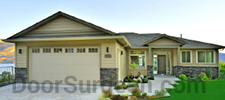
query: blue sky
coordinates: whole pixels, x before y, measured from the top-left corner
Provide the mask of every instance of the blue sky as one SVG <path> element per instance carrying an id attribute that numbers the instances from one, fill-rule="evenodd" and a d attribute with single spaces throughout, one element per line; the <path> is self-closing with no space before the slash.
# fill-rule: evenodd
<path id="1" fill-rule="evenodd" d="M 82 19 L 100 26 L 115 32 L 126 32 L 149 33 L 165 33 L 169 35 L 176 36 L 180 36 L 182 33 L 184 38 L 192 39 L 207 42 L 223 45 L 225 45 L 224 39 L 225 29 L 225 0 L 158 0 L 56 0 L 52 1 L 42 0 L 21 0 L 17 1 L 13 0 L 0 0 L 1 17 L 0 18 L 0 38 L 4 39 L 53 14 L 57 12 L 57 11 L 61 11 Z"/>

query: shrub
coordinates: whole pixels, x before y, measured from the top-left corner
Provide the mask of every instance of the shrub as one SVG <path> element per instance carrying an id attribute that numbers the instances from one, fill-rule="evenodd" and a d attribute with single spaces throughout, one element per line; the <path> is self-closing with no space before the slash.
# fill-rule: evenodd
<path id="1" fill-rule="evenodd" d="M 140 77 L 141 73 L 139 71 L 138 73 L 138 77 Z"/>
<path id="2" fill-rule="evenodd" d="M 138 83 L 142 82 L 140 81 L 142 80 L 137 80 Z"/>
<path id="3" fill-rule="evenodd" d="M 128 79 L 129 82 L 132 82 L 134 80 L 132 79 Z"/>
<path id="4" fill-rule="evenodd" d="M 206 70 L 206 76 L 207 74 L 208 78 L 212 78 L 213 75 L 211 74 L 213 74 L 212 69 L 212 68 L 207 67 Z"/>
<path id="5" fill-rule="evenodd" d="M 124 79 L 125 83 L 126 82 L 130 81 L 128 79 Z"/>
<path id="6" fill-rule="evenodd" d="M 205 76 L 200 80 L 205 81 L 209 81 L 209 78 L 206 76 Z"/>
<path id="7" fill-rule="evenodd" d="M 138 97 L 140 97 L 141 93 L 141 90 L 137 87 L 135 86 L 132 90 L 132 95 Z"/>
<path id="8" fill-rule="evenodd" d="M 104 98 L 111 98 L 112 96 L 112 94 L 110 88 L 106 90 L 102 90 L 104 91 L 102 93 Z"/>
<path id="9" fill-rule="evenodd" d="M 147 80 L 149 79 L 145 78 L 142 80 L 146 83 L 149 81 Z"/>
<path id="10" fill-rule="evenodd" d="M 180 75 L 179 74 L 179 79 L 183 80 L 187 80 L 187 76 L 184 74 Z"/>
<path id="11" fill-rule="evenodd" d="M 119 90 L 119 89 L 123 89 L 124 88 L 120 85 L 117 85 L 117 87 L 116 85 L 114 89 Z"/>
<path id="12" fill-rule="evenodd" d="M 128 87 L 134 87 L 139 85 L 136 85 L 138 84 L 132 83 L 128 85 L 130 86 Z"/>
<path id="13" fill-rule="evenodd" d="M 220 69 L 220 74 L 219 79 L 225 79 L 225 69 Z"/>
<path id="14" fill-rule="evenodd" d="M 130 76 L 128 74 L 127 79 L 130 79 Z"/>
<path id="15" fill-rule="evenodd" d="M 119 95 L 115 95 L 110 99 L 113 100 L 125 100 L 125 98 Z"/>
<path id="16" fill-rule="evenodd" d="M 206 75 L 206 73 L 202 72 L 200 72 L 202 73 L 198 75 L 199 79 L 203 81 L 208 81 L 209 79 Z"/>
<path id="17" fill-rule="evenodd" d="M 146 97 L 147 95 L 147 93 L 143 93 L 142 96 L 142 97 Z"/>
<path id="18" fill-rule="evenodd" d="M 154 80 L 154 75 L 151 75 L 151 79 Z"/>
<path id="19" fill-rule="evenodd" d="M 156 91 L 155 96 L 160 96 L 160 97 L 165 95 L 165 91 L 163 90 L 161 90 L 157 92 Z"/>
<path id="20" fill-rule="evenodd" d="M 133 76 L 131 72 L 130 74 L 130 78 L 134 79 L 133 78 Z"/>
<path id="21" fill-rule="evenodd" d="M 131 95 L 127 94 L 121 94 L 120 96 L 124 97 L 122 98 L 126 98 Z"/>

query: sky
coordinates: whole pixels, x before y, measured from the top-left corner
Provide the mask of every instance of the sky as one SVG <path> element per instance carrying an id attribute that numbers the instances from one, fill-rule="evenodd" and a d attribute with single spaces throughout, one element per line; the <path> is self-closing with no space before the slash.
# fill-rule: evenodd
<path id="1" fill-rule="evenodd" d="M 10 36 L 30 26 L 55 13 L 59 11 L 69 14 L 107 29 L 116 32 L 125 32 L 148 33 L 161 33 L 173 36 L 180 36 L 181 33 L 183 38 L 184 38 L 206 42 L 225 46 L 224 38 L 225 36 L 225 0 L 53 0 L 0 0 L 0 11 L 1 9 L 0 18 L 0 39 L 5 39 Z"/>

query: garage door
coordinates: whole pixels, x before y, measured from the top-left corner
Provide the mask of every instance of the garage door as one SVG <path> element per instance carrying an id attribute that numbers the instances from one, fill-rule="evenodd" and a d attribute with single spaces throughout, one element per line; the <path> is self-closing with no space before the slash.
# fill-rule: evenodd
<path id="1" fill-rule="evenodd" d="M 68 79 L 68 82 L 74 84 L 87 84 L 88 80 L 92 85 L 94 81 L 98 81 L 100 78 L 100 55 L 99 53 L 100 51 L 98 46 L 81 46 L 79 47 L 45 47 L 37 48 L 39 47 L 33 48 L 29 48 L 29 60 L 30 80 L 34 80 L 40 82 L 40 83 L 47 82 L 46 80 L 50 81 L 53 83 L 58 83 L 55 81 L 59 81 L 62 80 L 64 85 L 66 80 L 66 77 L 70 76 L 74 76 L 77 80 L 74 80 L 71 78 Z"/>

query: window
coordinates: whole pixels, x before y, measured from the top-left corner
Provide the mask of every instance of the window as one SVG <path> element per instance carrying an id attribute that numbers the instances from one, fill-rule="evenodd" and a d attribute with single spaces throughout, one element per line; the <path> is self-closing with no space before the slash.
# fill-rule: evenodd
<path id="1" fill-rule="evenodd" d="M 181 62 L 184 63 L 191 63 L 191 51 L 181 51 Z"/>
<path id="2" fill-rule="evenodd" d="M 85 48 L 77 48 L 77 53 L 85 53 Z"/>
<path id="3" fill-rule="evenodd" d="M 22 49 L 19 49 L 18 52 L 20 54 L 22 54 Z"/>
<path id="4" fill-rule="evenodd" d="M 62 48 L 54 48 L 54 53 L 62 53 Z"/>
<path id="5" fill-rule="evenodd" d="M 197 51 L 197 59 L 198 63 L 214 63 L 214 51 Z"/>
<path id="6" fill-rule="evenodd" d="M 67 53 L 73 53 L 74 51 L 74 49 L 72 48 L 66 48 L 65 51 Z"/>
<path id="7" fill-rule="evenodd" d="M 51 53 L 51 48 L 43 48 L 43 53 Z"/>
<path id="8" fill-rule="evenodd" d="M 98 48 L 89 48 L 89 53 L 97 53 L 98 52 Z"/>
<path id="9" fill-rule="evenodd" d="M 34 48 L 36 49 L 32 49 L 32 53 L 39 53 L 40 52 L 39 48 Z"/>
<path id="10" fill-rule="evenodd" d="M 139 69 L 145 69 L 146 68 L 145 65 L 146 60 L 145 55 L 145 51 L 139 51 L 141 50 L 133 51 L 135 50 L 131 51 L 130 52 L 130 64 L 134 64 L 133 63 L 140 65 L 136 68 Z"/>

